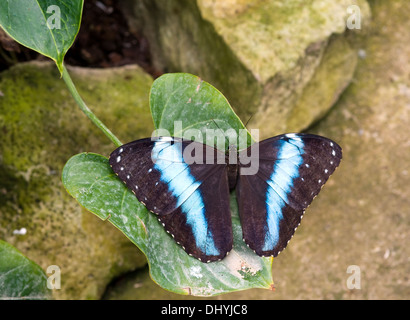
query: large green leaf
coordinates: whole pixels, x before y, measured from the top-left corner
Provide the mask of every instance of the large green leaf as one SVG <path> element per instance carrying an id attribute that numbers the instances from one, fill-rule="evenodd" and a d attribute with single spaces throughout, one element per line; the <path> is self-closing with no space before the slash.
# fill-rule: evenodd
<path id="1" fill-rule="evenodd" d="M 50 298 L 50 291 L 47 287 L 47 277 L 41 268 L 32 261 L 27 258 L 15 248 L 6 242 L 0 240 L 0 299 L 45 299 Z"/>
<path id="2" fill-rule="evenodd" d="M 80 27 L 83 4 L 83 0 L 73 0 L 69 1 L 53 0 L 2 0 L 0 3 L 0 26 L 14 39 L 21 44 L 38 52 L 54 60 L 61 73 L 65 54 L 72 45 Z"/>
<path id="3" fill-rule="evenodd" d="M 231 203 L 234 237 L 234 248 L 226 258 L 219 262 L 203 263 L 187 254 L 164 229 L 155 216 L 148 211 L 116 176 L 113 172 L 106 158 L 100 155 L 91 153 L 84 153 L 72 157 L 64 167 L 62 179 L 67 190 L 79 203 L 102 219 L 109 221 L 125 234 L 147 257 L 150 267 L 151 278 L 165 289 L 178 293 L 206 296 L 255 287 L 270 288 L 272 283 L 271 272 L 271 258 L 261 258 L 255 255 L 253 251 L 248 248 L 242 240 L 242 233 L 237 212 L 236 198 L 232 196 Z"/>
<path id="4" fill-rule="evenodd" d="M 72 157 L 63 168 L 62 180 L 67 190 L 79 203 L 102 219 L 110 221 L 144 252 L 150 266 L 150 272 L 152 279 L 165 289 L 178 293 L 207 296 L 251 288 L 271 288 L 273 282 L 271 271 L 272 258 L 260 258 L 242 242 L 242 230 L 239 221 L 237 203 L 233 192 L 231 199 L 231 206 L 234 241 L 233 249 L 228 256 L 219 262 L 203 263 L 187 254 L 164 229 L 155 216 L 146 209 L 116 176 L 109 165 L 107 158 L 97 154 L 84 153 Z M 243 129 L 243 125 L 221 93 L 195 76 L 183 74 L 169 74 L 156 80 L 151 90 L 151 107 L 155 126 L 167 130 L 172 134 L 178 133 L 181 137 L 187 128 L 195 128 L 204 132 L 211 127 L 207 123 L 218 123 L 214 126 L 219 130 L 229 128 L 236 130 Z M 193 98 L 192 87 L 197 93 L 198 83 L 206 89 L 206 93 Z M 181 132 L 175 132 L 174 120 L 181 120 L 183 123 Z M 190 97 L 196 104 L 181 107 L 181 101 L 188 101 Z M 205 111 L 191 112 L 196 105 L 204 107 Z M 205 112 L 209 107 L 209 115 Z"/>
<path id="5" fill-rule="evenodd" d="M 182 137 L 192 140 L 196 140 L 214 146 L 214 140 L 207 141 L 206 137 L 208 131 L 213 131 L 215 136 L 223 136 L 217 142 L 217 147 L 222 150 L 228 149 L 228 140 L 223 138 L 226 135 L 233 138 L 230 142 L 244 148 L 252 143 L 252 138 L 239 118 L 232 109 L 229 103 L 223 94 L 210 84 L 198 77 L 187 73 L 170 73 L 162 76 L 155 80 L 150 93 L 150 106 L 155 128 L 160 129 L 166 129 L 171 136 Z M 241 133 L 245 134 L 242 141 L 237 141 L 236 137 L 240 138 Z"/>

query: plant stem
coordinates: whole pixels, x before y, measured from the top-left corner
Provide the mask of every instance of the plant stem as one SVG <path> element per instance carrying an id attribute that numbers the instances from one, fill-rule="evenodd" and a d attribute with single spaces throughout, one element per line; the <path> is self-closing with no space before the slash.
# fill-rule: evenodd
<path id="1" fill-rule="evenodd" d="M 79 94 L 65 66 L 63 64 L 63 69 L 62 76 L 69 90 L 77 104 L 80 108 L 93 123 L 113 142 L 116 147 L 118 147 L 122 145 L 121 141 L 103 124 L 87 106 Z"/>

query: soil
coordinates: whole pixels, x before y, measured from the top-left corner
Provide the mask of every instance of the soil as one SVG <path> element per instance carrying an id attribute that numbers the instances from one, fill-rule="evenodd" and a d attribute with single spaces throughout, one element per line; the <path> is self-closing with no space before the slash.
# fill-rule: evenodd
<path id="1" fill-rule="evenodd" d="M 156 70 L 153 66 L 150 51 L 149 44 L 146 38 L 140 33 L 135 34 L 131 32 L 124 16 L 115 0 L 87 0 L 84 4 L 83 14 L 80 31 L 73 45 L 65 56 L 65 63 L 69 65 L 98 68 L 116 67 L 128 64 L 137 64 L 141 67 L 155 78 L 162 74 L 161 70 Z M 0 29 L 0 72 L 19 62 L 33 60 L 41 60 L 48 59 L 37 53 L 19 44 L 9 37 Z"/>

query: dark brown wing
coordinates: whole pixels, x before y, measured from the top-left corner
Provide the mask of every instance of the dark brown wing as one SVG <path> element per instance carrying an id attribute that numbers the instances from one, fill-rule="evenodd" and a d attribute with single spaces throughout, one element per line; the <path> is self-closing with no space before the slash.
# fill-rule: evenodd
<path id="1" fill-rule="evenodd" d="M 259 256 L 276 256 L 287 246 L 300 222 L 305 210 L 340 163 L 342 156 L 341 148 L 334 141 L 320 136 L 309 134 L 285 134 L 262 141 L 257 147 L 258 151 L 252 154 L 250 148 L 239 152 L 239 159 L 251 158 L 251 163 L 246 165 L 240 165 L 241 169 L 237 187 L 237 195 L 244 240 Z M 251 166 L 252 161 L 258 163 L 258 170 L 253 174 L 247 175 L 243 173 Z"/>

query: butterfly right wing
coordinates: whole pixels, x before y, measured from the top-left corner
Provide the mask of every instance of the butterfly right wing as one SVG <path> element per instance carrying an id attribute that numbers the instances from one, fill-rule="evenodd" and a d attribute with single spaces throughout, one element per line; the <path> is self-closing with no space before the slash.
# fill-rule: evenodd
<path id="1" fill-rule="evenodd" d="M 225 163 L 217 164 L 218 159 L 225 158 L 224 154 L 211 147 L 195 142 L 168 137 L 163 137 L 156 140 L 146 139 L 138 140 L 119 147 L 110 155 L 110 163 L 114 171 L 143 204 L 152 212 L 156 214 L 164 227 L 184 249 L 187 253 L 205 262 L 219 260 L 223 258 L 232 248 L 233 239 L 229 203 L 229 190 Z M 186 161 L 185 155 L 188 147 L 191 151 L 192 161 Z"/>
<path id="2" fill-rule="evenodd" d="M 265 140 L 259 143 L 259 152 L 253 156 L 258 163 L 258 171 L 251 175 L 239 175 L 238 184 L 236 188 L 244 240 L 259 256 L 276 256 L 287 246 L 300 222 L 305 210 L 319 192 L 324 184 L 340 163 L 342 156 L 341 148 L 332 140 L 312 134 L 285 134 Z M 240 152 L 240 158 L 245 156 L 251 149 L 249 148 Z"/>

